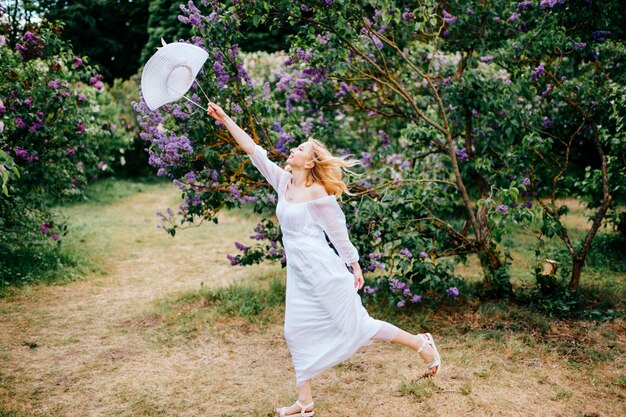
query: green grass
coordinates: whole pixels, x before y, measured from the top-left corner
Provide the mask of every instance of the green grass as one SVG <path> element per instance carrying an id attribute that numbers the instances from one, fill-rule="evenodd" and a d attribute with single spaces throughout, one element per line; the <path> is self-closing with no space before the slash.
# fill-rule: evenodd
<path id="1" fill-rule="evenodd" d="M 573 392 L 568 390 L 559 390 L 555 395 L 554 400 L 557 401 L 566 401 L 570 399 L 573 395 Z"/>
<path id="2" fill-rule="evenodd" d="M 285 292 L 284 278 L 271 271 L 265 276 L 255 277 L 256 286 L 252 286 L 248 284 L 236 283 L 220 288 L 204 288 L 185 292 L 174 297 L 167 297 L 159 301 L 150 315 L 156 315 L 162 324 L 151 331 L 147 336 L 158 344 L 170 345 L 194 338 L 204 331 L 211 328 L 218 322 L 224 319 L 240 318 L 244 320 L 251 329 L 262 329 L 283 319 Z"/>
<path id="3" fill-rule="evenodd" d="M 120 179 L 108 178 L 90 184 L 85 191 L 85 200 L 51 208 L 61 223 L 68 224 L 68 234 L 57 243 L 49 239 L 16 243 L 11 250 L 11 254 L 0 263 L 0 297 L 8 296 L 24 285 L 43 284 L 65 284 L 92 274 L 101 274 L 105 272 L 99 258 L 93 254 L 103 253 L 106 236 L 102 232 L 102 224 L 77 221 L 77 215 L 89 216 L 98 213 L 106 206 L 141 192 L 149 192 L 163 187 L 164 181 L 159 178 Z"/>
<path id="4" fill-rule="evenodd" d="M 33 416 L 32 414 L 26 414 L 16 411 L 12 411 L 4 410 L 0 409 L 0 417 L 20 417 Z M 59 415 L 45 414 L 37 414 L 33 417 L 60 417 Z"/>
<path id="5" fill-rule="evenodd" d="M 424 400 L 429 398 L 441 390 L 433 381 L 432 379 L 426 379 L 415 382 L 409 383 L 403 383 L 398 390 L 400 396 L 407 396 L 412 398 L 417 402 L 423 402 Z"/>
<path id="6" fill-rule="evenodd" d="M 112 177 L 97 181 L 89 185 L 85 191 L 85 201 L 78 203 L 79 204 L 104 205 L 112 203 L 142 192 L 149 192 L 157 188 L 162 188 L 164 185 L 172 183 L 167 179 L 156 177 L 146 177 L 126 179 L 119 179 Z"/>

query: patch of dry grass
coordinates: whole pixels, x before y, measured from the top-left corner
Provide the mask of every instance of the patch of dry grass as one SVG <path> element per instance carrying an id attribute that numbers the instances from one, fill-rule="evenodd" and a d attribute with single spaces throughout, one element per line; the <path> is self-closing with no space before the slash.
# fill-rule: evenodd
<path id="1" fill-rule="evenodd" d="M 274 264 L 232 269 L 225 256 L 235 251 L 231 241 L 246 241 L 256 219 L 229 215 L 221 216 L 219 225 L 209 225 L 179 233 L 174 240 L 155 228 L 155 211 L 177 204 L 178 191 L 171 188 L 154 187 L 103 207 L 72 207 L 69 212 L 75 226 L 88 225 L 98 234 L 83 244 L 99 258 L 106 272 L 60 286 L 27 286 L 0 301 L 0 415 L 29 416 L 216 416 L 270 416 L 273 407 L 295 401 L 295 379 L 282 329 L 281 311 L 265 311 L 268 321 L 257 322 L 235 315 L 217 314 L 202 292 L 236 283 L 262 288 L 284 272 Z M 415 352 L 380 341 L 360 350 L 352 358 L 313 380 L 317 416 L 401 417 L 419 415 L 442 416 L 583 416 L 586 412 L 607 416 L 626 415 L 624 396 L 626 384 L 623 359 L 626 334 L 623 322 L 592 323 L 548 321 L 521 311 L 512 311 L 503 306 L 467 306 L 437 313 L 425 311 L 421 317 L 398 317 L 397 323 L 411 332 L 423 331 L 419 324 L 427 324 L 443 354 L 444 372 L 434 381 L 414 381 L 425 369 Z"/>

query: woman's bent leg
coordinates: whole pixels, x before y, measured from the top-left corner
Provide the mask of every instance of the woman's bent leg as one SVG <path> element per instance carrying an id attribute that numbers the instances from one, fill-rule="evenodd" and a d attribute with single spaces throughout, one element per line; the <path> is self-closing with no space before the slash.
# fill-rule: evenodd
<path id="1" fill-rule="evenodd" d="M 402 345 L 410 348 L 417 351 L 422 345 L 422 336 L 418 335 L 414 335 L 403 330 L 387 322 L 378 320 L 382 323 L 379 332 L 371 339 L 376 340 L 383 340 Z M 436 355 L 434 350 L 431 345 L 427 345 L 420 353 L 427 364 L 430 363 L 435 359 Z"/>

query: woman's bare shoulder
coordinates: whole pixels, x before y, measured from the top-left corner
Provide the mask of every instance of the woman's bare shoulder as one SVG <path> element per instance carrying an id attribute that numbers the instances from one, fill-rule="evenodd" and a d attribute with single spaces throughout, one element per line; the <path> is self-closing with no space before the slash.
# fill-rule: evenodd
<path id="1" fill-rule="evenodd" d="M 317 183 L 314 183 L 309 187 L 308 188 L 311 199 L 317 199 L 321 198 L 326 197 L 329 195 L 325 189 L 321 184 Z"/>

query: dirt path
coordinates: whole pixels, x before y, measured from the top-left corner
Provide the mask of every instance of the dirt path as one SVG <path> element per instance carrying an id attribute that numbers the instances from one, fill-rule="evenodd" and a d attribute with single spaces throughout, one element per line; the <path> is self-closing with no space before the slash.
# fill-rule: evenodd
<path id="1" fill-rule="evenodd" d="M 167 324 L 157 311 L 157 302 L 204 286 L 218 286 L 241 280 L 262 279 L 263 275 L 281 273 L 278 267 L 231 268 L 225 254 L 235 252 L 232 241 L 246 241 L 255 220 L 223 215 L 219 225 L 205 225 L 170 238 L 154 227 L 158 222 L 154 212 L 176 204 L 177 190 L 152 188 L 146 191 L 102 208 L 74 208 L 70 210 L 74 225 L 88 224 L 100 233 L 100 246 L 89 247 L 105 256 L 106 275 L 95 275 L 63 286 L 34 286 L 0 301 L 0 415 L 10 410 L 28 416 L 267 416 L 272 407 L 294 401 L 294 377 L 280 322 L 259 329 L 239 319 L 224 319 L 211 326 L 198 320 L 193 325 L 198 336 L 179 343 L 159 343 L 159 329 Z M 350 360 L 314 380 L 318 416 L 543 416 L 626 415 L 623 388 L 614 382 L 624 375 L 623 356 L 590 372 L 567 366 L 561 358 L 512 336 L 498 341 L 475 338 L 442 340 L 438 343 L 445 354 L 445 371 L 435 384 L 413 385 L 413 395 L 401 395 L 400 387 L 424 370 L 414 352 L 380 342 L 361 350 Z M 623 333 L 617 333 L 617 343 L 623 343 Z"/>

